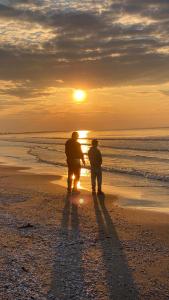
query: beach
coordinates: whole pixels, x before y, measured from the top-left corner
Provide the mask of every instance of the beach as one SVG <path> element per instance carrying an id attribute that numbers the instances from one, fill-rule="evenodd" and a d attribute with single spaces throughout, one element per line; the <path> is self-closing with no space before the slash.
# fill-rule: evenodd
<path id="1" fill-rule="evenodd" d="M 92 299 L 102 300 L 109 299 L 169 299 L 169 221 L 168 214 L 121 207 L 118 204 L 121 196 L 111 194 L 102 199 L 92 198 L 91 193 L 83 189 L 79 196 L 67 198 L 65 187 L 58 185 L 61 176 L 36 174 L 25 168 L 0 165 L 0 196 L 1 218 L 0 237 L 1 241 L 0 262 L 0 298 L 4 300 L 12 299 L 81 299 L 85 300 Z"/>
<path id="2" fill-rule="evenodd" d="M 169 300 L 169 79 L 169 0 L 150 1 L 116 0 L 95 1 L 41 0 L 0 0 L 0 174 L 0 300 Z"/>

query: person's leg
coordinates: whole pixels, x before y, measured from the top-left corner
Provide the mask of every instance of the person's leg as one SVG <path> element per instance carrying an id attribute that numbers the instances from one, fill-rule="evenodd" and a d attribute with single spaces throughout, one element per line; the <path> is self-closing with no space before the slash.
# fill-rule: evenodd
<path id="1" fill-rule="evenodd" d="M 74 182 L 74 190 L 77 190 L 78 188 L 78 183 L 80 180 L 80 173 L 81 169 L 78 165 L 78 167 L 74 168 L 74 177 L 75 175 Z"/>
<path id="2" fill-rule="evenodd" d="M 94 168 L 91 168 L 91 180 L 92 188 L 92 192 L 95 192 L 96 188 L 96 173 Z"/>
<path id="3" fill-rule="evenodd" d="M 70 193 L 72 187 L 72 183 L 73 179 L 72 180 L 73 175 L 73 171 L 71 166 L 68 166 L 68 172 L 67 185 L 67 189 Z"/>
<path id="4" fill-rule="evenodd" d="M 98 168 L 97 173 L 97 180 L 98 188 L 98 192 L 101 192 L 102 190 L 102 169 L 100 168 Z"/>

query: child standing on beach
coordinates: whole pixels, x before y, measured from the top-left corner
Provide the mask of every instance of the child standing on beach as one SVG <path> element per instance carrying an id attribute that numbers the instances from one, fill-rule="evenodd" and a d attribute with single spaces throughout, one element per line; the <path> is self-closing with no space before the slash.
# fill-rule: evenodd
<path id="1" fill-rule="evenodd" d="M 91 167 L 91 177 L 92 189 L 92 193 L 95 194 L 96 192 L 96 178 L 97 180 L 98 190 L 98 194 L 103 194 L 102 189 L 102 166 L 101 168 L 102 162 L 102 155 L 100 151 L 97 147 L 98 147 L 98 140 L 94 139 L 92 141 L 92 145 L 89 150 L 88 153 L 88 155 Z"/>

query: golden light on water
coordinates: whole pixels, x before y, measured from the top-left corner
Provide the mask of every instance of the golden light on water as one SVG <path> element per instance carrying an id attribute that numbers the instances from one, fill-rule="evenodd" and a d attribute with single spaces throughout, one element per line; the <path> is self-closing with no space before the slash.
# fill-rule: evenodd
<path id="1" fill-rule="evenodd" d="M 78 131 L 79 137 L 79 141 L 82 146 L 81 145 L 83 153 L 87 153 L 88 152 L 88 148 L 90 147 L 87 146 L 88 140 L 87 140 L 89 132 L 90 131 L 84 130 L 80 130 Z"/>
<path id="2" fill-rule="evenodd" d="M 81 145 L 82 151 L 85 154 L 87 154 L 89 149 L 88 142 L 89 144 L 88 136 L 90 132 L 91 131 L 85 130 L 79 130 L 78 132 L 79 136 L 79 140 L 78 140 Z M 84 175 L 84 172 L 82 172 L 86 170 L 84 169 L 82 169 L 81 175 L 84 176 L 86 176 L 86 174 Z M 87 156 L 84 158 L 87 159 Z"/>
<path id="3" fill-rule="evenodd" d="M 80 180 L 77 185 L 77 188 L 80 189 L 81 187 Z"/>
<path id="4" fill-rule="evenodd" d="M 80 180 L 77 184 L 77 188 L 80 189 L 81 187 Z M 73 173 L 72 180 L 75 180 L 75 175 Z"/>
<path id="5" fill-rule="evenodd" d="M 86 177 L 90 176 L 90 171 L 88 169 L 82 168 L 81 171 L 81 175 L 82 177 Z"/>
<path id="6" fill-rule="evenodd" d="M 76 89 L 78 90 L 74 90 L 73 95 L 74 100 L 77 102 L 83 102 L 86 98 L 86 92 L 84 90 Z"/>
<path id="7" fill-rule="evenodd" d="M 79 130 L 78 133 L 79 135 L 79 139 L 83 138 L 83 139 L 88 137 L 88 135 L 89 131 L 87 130 Z"/>

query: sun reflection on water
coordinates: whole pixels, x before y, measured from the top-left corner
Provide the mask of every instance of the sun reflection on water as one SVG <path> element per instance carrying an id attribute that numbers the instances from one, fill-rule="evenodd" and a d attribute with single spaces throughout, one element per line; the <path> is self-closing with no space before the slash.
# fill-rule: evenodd
<path id="1" fill-rule="evenodd" d="M 86 130 L 80 130 L 78 131 L 79 137 L 79 139 L 82 139 L 87 138 L 90 131 Z"/>
<path id="2" fill-rule="evenodd" d="M 81 171 L 81 176 L 86 177 L 88 177 L 90 172 L 89 171 L 88 169 L 82 168 Z"/>
<path id="3" fill-rule="evenodd" d="M 80 189 L 81 187 L 80 180 L 77 185 L 77 188 Z"/>
<path id="4" fill-rule="evenodd" d="M 89 141 L 88 136 L 90 132 L 91 131 L 85 130 L 80 130 L 78 131 L 79 137 L 79 139 L 78 140 L 81 145 L 82 151 L 85 155 L 85 159 L 88 164 L 88 158 L 87 154 L 89 149 Z M 88 176 L 88 173 L 86 169 L 82 169 L 81 171 L 81 175 L 84 176 Z"/>

